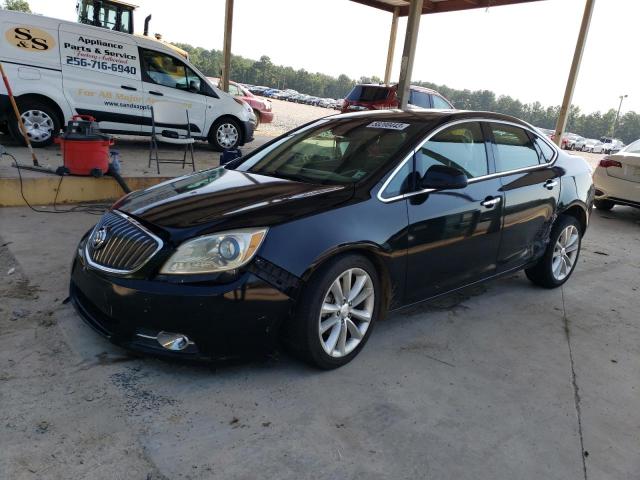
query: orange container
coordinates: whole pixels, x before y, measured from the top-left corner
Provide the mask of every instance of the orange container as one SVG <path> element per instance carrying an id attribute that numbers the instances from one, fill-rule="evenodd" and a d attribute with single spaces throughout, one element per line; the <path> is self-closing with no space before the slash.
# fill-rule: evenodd
<path id="1" fill-rule="evenodd" d="M 108 135 L 100 133 L 96 126 L 95 120 L 91 117 L 79 116 L 73 116 L 65 133 L 54 141 L 61 146 L 64 166 L 70 174 L 85 176 L 101 176 L 108 171 L 110 158 L 109 147 L 114 143 L 112 138 Z"/>

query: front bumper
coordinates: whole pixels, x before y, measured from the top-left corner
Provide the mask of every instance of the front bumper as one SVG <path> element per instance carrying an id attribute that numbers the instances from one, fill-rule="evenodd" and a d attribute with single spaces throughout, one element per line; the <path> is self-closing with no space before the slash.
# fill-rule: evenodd
<path id="1" fill-rule="evenodd" d="M 251 121 L 244 121 L 243 123 L 242 121 L 242 126 L 244 133 L 243 138 L 242 136 L 243 141 L 242 145 L 243 145 L 250 142 L 254 140 L 254 135 L 255 125 L 256 124 Z"/>
<path id="2" fill-rule="evenodd" d="M 126 348 L 156 355 L 179 357 L 198 360 L 228 358 L 250 352 L 270 350 L 274 347 L 279 326 L 289 313 L 291 306 L 291 298 L 250 272 L 243 273 L 233 282 L 226 284 L 176 284 L 157 280 L 135 279 L 112 276 L 88 266 L 77 256 L 73 263 L 70 285 L 70 297 L 78 313 L 93 329 L 114 343 Z M 186 349 L 176 352 L 164 348 L 154 339 L 160 331 L 186 334 L 192 342 Z"/>
<path id="3" fill-rule="evenodd" d="M 274 116 L 273 111 L 269 110 L 259 110 L 260 116 L 260 122 L 263 123 L 271 123 L 273 120 Z"/>

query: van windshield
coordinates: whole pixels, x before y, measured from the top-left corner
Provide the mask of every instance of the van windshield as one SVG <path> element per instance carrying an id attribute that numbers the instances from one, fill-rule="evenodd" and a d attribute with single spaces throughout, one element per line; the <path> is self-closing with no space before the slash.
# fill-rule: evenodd
<path id="1" fill-rule="evenodd" d="M 414 142 L 415 138 L 424 128 L 424 124 L 404 121 L 383 121 L 368 117 L 336 120 L 323 120 L 291 135 L 283 137 L 272 144 L 252 154 L 236 170 L 316 184 L 351 184 L 363 181 L 379 170 L 388 166 L 395 160 L 398 154 Z"/>

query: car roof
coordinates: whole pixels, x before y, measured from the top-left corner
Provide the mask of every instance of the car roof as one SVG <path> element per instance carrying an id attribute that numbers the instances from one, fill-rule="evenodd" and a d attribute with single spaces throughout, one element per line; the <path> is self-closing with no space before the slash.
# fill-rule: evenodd
<path id="1" fill-rule="evenodd" d="M 386 120 L 399 122 L 404 121 L 432 121 L 438 123 L 444 123 L 450 121 L 469 119 L 479 119 L 505 121 L 518 124 L 528 128 L 536 128 L 524 121 L 512 116 L 494 112 L 462 110 L 447 110 L 435 109 L 413 110 L 388 109 L 386 110 L 374 110 L 346 113 L 335 115 L 330 118 L 355 118 L 364 117 L 379 120 Z"/>
<path id="2" fill-rule="evenodd" d="M 371 83 L 360 83 L 355 86 L 367 87 L 390 88 L 397 88 L 398 84 Z M 410 88 L 416 90 L 424 92 L 437 94 L 440 95 L 436 90 L 431 89 L 427 87 L 415 85 L 410 85 Z"/>

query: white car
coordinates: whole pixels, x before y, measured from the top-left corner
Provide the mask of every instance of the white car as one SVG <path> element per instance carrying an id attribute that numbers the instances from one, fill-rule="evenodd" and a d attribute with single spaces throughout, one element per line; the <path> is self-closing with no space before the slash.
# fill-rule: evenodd
<path id="1" fill-rule="evenodd" d="M 584 143 L 581 149 L 581 151 L 594 153 L 596 148 L 597 148 L 603 143 L 598 140 L 594 139 L 587 139 Z"/>
<path id="2" fill-rule="evenodd" d="M 614 139 L 613 140 L 607 141 L 598 145 L 593 149 L 593 153 L 602 153 L 606 154 L 615 153 L 621 150 L 625 146 L 620 140 Z"/>
<path id="3" fill-rule="evenodd" d="M 640 208 L 640 140 L 637 140 L 618 152 L 607 156 L 600 161 L 593 175 L 593 180 L 595 188 L 595 207 L 601 210 L 610 210 L 616 204 L 632 206 Z"/>
<path id="4" fill-rule="evenodd" d="M 151 131 L 150 107 L 155 101 L 171 102 L 188 112 L 191 135 L 199 139 L 208 140 L 216 150 L 232 149 L 252 140 L 255 118 L 242 102 L 216 88 L 174 47 L 150 37 L 130 34 L 53 18 L 5 10 L 0 11 L 0 58 L 17 102 L 33 147 L 47 146 L 71 115 L 81 114 L 95 117 L 103 132 L 133 135 L 149 135 Z M 4 84 L 0 83 L 0 121 L 6 120 L 13 136 L 22 139 L 17 123 L 9 104 Z M 165 125 L 162 129 L 185 131 L 184 125 Z"/>

